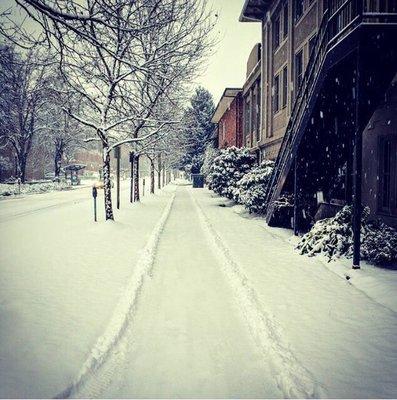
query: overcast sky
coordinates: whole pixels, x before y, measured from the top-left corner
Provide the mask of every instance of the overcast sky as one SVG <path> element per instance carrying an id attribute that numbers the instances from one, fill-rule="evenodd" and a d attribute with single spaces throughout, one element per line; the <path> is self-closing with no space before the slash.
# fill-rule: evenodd
<path id="1" fill-rule="evenodd" d="M 225 87 L 241 87 L 245 81 L 247 60 L 252 47 L 257 43 L 261 41 L 261 24 L 258 22 L 243 23 L 238 21 L 245 0 L 210 0 L 213 8 L 218 15 L 218 20 L 217 31 L 220 41 L 213 55 L 209 60 L 207 71 L 206 71 L 198 82 L 213 94 L 216 104 L 222 94 Z"/>
<path id="2" fill-rule="evenodd" d="M 252 48 L 255 44 L 261 41 L 261 24 L 257 22 L 245 23 L 238 22 L 241 11 L 245 0 L 208 0 L 209 5 L 218 16 L 218 23 L 214 34 L 219 38 L 219 42 L 213 54 L 209 60 L 207 69 L 197 83 L 205 87 L 213 94 L 215 103 L 217 103 L 225 87 L 241 87 L 245 80 L 247 59 Z M 0 0 L 0 10 L 5 10 L 11 6 L 15 6 L 15 0 Z M 25 22 L 25 29 L 27 24 L 31 30 L 34 26 L 29 20 Z M 21 20 L 25 14 L 23 12 L 18 16 Z"/>

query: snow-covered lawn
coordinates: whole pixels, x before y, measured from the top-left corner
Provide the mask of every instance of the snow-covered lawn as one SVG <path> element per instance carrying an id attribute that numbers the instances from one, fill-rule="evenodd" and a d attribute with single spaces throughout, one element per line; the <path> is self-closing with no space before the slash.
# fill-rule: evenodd
<path id="1" fill-rule="evenodd" d="M 122 192 L 122 209 L 116 213 L 116 222 L 104 222 L 102 192 L 98 198 L 98 223 L 93 222 L 91 188 L 67 192 L 32 195 L 22 199 L 0 201 L 0 397 L 52 397 L 69 385 L 77 375 L 97 340 L 105 330 L 139 256 L 139 252 L 144 246 L 170 197 L 169 189 L 152 196 L 145 196 L 141 204 L 128 205 L 129 193 L 126 186 Z"/>
<path id="2" fill-rule="evenodd" d="M 325 265 L 321 259 L 301 256 L 294 251 L 288 231 L 266 227 L 261 219 L 250 217 L 238 207 L 204 189 L 194 189 L 179 182 L 168 186 L 154 196 L 145 196 L 140 204 L 129 205 L 127 186 L 122 192 L 122 209 L 115 214 L 116 222 L 103 222 L 102 202 L 99 198 L 100 222 L 92 223 L 92 201 L 88 188 L 79 191 L 30 196 L 31 213 L 24 198 L 0 202 L 0 397 L 53 397 L 57 395 L 77 397 L 351 397 L 397 397 L 397 316 L 395 306 L 396 272 L 365 267 L 345 279 L 348 267 L 335 264 Z"/>
<path id="3" fill-rule="evenodd" d="M 51 182 L 47 181 L 43 182 L 20 184 L 22 185 L 14 184 L 8 184 L 0 183 L 0 197 L 18 196 L 22 195 L 44 193 L 55 191 L 60 191 L 76 189 L 83 187 L 92 185 L 92 183 L 96 180 L 91 179 L 87 180 L 82 180 L 81 186 L 72 186 L 67 182 L 62 181 L 60 182 Z"/>

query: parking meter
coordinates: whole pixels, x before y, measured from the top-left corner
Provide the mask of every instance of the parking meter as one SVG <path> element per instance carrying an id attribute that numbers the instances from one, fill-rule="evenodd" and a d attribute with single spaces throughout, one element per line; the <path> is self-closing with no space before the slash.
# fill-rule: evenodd
<path id="1" fill-rule="evenodd" d="M 97 222 L 97 208 L 96 204 L 97 192 L 97 188 L 94 186 L 92 189 L 92 194 L 94 201 L 94 221 Z"/>

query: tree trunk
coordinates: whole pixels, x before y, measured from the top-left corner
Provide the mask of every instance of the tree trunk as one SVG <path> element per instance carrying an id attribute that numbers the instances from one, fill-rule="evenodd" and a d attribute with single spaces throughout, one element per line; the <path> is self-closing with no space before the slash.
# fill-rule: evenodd
<path id="1" fill-rule="evenodd" d="M 161 189 L 161 154 L 158 154 L 158 168 L 157 172 L 158 178 L 157 176 L 158 180 L 158 189 Z"/>
<path id="2" fill-rule="evenodd" d="M 130 155 L 130 164 L 131 168 L 130 175 L 130 203 L 133 203 L 134 199 L 134 159 L 135 157 L 133 152 L 131 152 Z"/>
<path id="3" fill-rule="evenodd" d="M 105 220 L 114 220 L 112 205 L 111 190 L 110 167 L 110 156 L 108 152 L 108 147 L 104 145 L 103 150 L 103 171 L 104 193 L 105 216 Z"/>
<path id="4" fill-rule="evenodd" d="M 134 158 L 135 167 L 134 168 L 134 200 L 136 201 L 140 201 L 139 182 L 139 154 L 137 154 Z"/>
<path id="5" fill-rule="evenodd" d="M 166 171 L 165 169 L 165 165 L 163 165 L 162 174 L 162 185 L 164 188 L 165 184 L 165 175 Z"/>
<path id="6" fill-rule="evenodd" d="M 150 193 L 154 194 L 155 190 L 155 170 L 154 161 L 151 157 L 150 160 L 150 170 L 151 182 Z"/>
<path id="7" fill-rule="evenodd" d="M 27 157 L 28 156 L 22 154 L 18 155 L 18 160 L 19 176 L 21 183 L 25 183 L 26 179 L 26 171 Z"/>
<path id="8" fill-rule="evenodd" d="M 56 149 L 55 151 L 54 168 L 55 178 L 58 182 L 61 168 L 62 152 L 60 149 Z"/>

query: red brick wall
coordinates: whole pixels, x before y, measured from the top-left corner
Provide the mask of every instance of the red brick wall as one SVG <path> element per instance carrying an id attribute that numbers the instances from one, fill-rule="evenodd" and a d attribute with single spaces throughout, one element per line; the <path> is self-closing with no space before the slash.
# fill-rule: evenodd
<path id="1" fill-rule="evenodd" d="M 242 147 L 242 97 L 239 93 L 236 98 L 232 102 L 222 117 L 219 121 L 218 126 L 218 144 L 219 148 L 225 148 L 233 146 Z"/>

